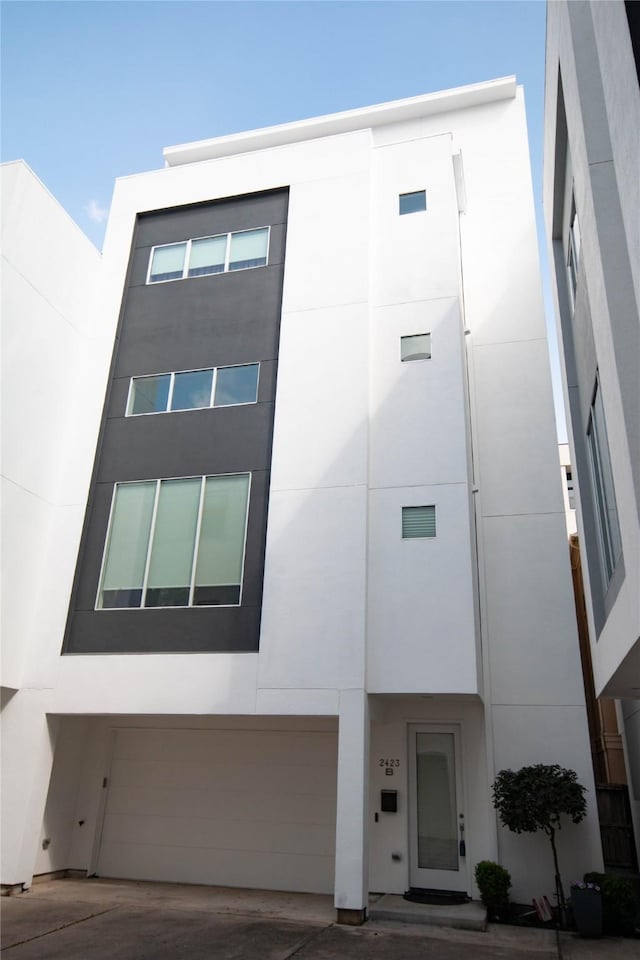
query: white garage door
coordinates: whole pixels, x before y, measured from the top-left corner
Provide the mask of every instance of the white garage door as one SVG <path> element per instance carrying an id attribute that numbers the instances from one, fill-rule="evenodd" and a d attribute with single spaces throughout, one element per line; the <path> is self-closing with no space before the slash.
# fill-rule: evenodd
<path id="1" fill-rule="evenodd" d="M 236 730 L 181 730 L 139 729 L 117 731 L 108 785 L 97 872 L 98 876 L 329 893 L 333 891 L 336 801 L 337 733 L 331 732 Z"/>

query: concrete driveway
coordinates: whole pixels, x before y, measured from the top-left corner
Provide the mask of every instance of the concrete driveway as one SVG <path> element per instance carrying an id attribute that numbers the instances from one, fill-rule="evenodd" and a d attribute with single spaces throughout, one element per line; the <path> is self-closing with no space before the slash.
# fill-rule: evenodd
<path id="1" fill-rule="evenodd" d="M 487 933 L 375 921 L 358 928 L 335 926 L 331 898 L 311 895 L 102 880 L 62 880 L 37 883 L 29 892 L 2 900 L 2 951 L 7 960 L 290 960 L 441 960 L 590 960 L 638 960 L 640 943 L 622 940 L 582 941 L 563 934 L 561 955 L 553 932 L 492 926 Z"/>

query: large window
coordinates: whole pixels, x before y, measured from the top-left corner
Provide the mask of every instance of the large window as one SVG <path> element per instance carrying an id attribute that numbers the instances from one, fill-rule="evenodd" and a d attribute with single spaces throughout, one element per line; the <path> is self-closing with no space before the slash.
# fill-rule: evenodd
<path id="1" fill-rule="evenodd" d="M 599 535 L 600 553 L 605 586 L 609 584 L 614 570 L 622 551 L 622 547 L 613 479 L 600 385 L 597 377 L 587 431 L 587 441 L 589 453 L 596 520 Z"/>
<path id="2" fill-rule="evenodd" d="M 236 605 L 240 603 L 250 478 L 249 474 L 227 475 L 117 483 L 115 488 L 97 603 L 98 609 Z"/>
<path id="3" fill-rule="evenodd" d="M 202 276 L 263 266 L 267 265 L 269 241 L 269 227 L 260 228 L 195 239 L 153 247 L 151 253 L 147 279 L 147 283 L 155 283 Z"/>
<path id="4" fill-rule="evenodd" d="M 251 404 L 257 401 L 259 363 L 171 373 L 132 378 L 127 406 L 127 416 L 225 406 Z"/>

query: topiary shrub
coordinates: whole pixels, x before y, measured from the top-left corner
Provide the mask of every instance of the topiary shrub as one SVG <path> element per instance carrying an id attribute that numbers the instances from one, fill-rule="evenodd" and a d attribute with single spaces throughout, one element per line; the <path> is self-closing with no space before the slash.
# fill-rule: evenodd
<path id="1" fill-rule="evenodd" d="M 493 785 L 493 802 L 502 823 L 510 830 L 518 834 L 543 830 L 548 836 L 552 851 L 555 870 L 556 894 L 562 923 L 566 925 L 566 903 L 558 861 L 556 842 L 556 833 L 561 827 L 561 816 L 569 816 L 575 825 L 580 823 L 586 814 L 585 788 L 579 783 L 575 772 L 556 765 L 537 764 L 514 771 L 508 769 L 500 771 Z"/>
<path id="2" fill-rule="evenodd" d="M 640 912 L 634 889 L 634 883 L 629 879 L 624 877 L 596 872 L 584 873 L 584 882 L 599 884 L 602 892 L 603 914 L 604 929 L 607 934 L 627 935 L 632 933 Z"/>
<path id="3" fill-rule="evenodd" d="M 509 890 L 511 886 L 511 880 L 510 873 L 500 865 L 492 861 L 484 860 L 476 865 L 474 874 L 477 885 L 480 891 L 482 901 L 490 913 L 500 914 L 505 912 L 509 905 Z"/>

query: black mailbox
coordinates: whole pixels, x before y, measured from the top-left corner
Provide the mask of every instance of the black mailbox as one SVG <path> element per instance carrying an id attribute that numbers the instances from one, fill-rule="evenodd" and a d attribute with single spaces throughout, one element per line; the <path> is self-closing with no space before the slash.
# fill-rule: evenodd
<path id="1" fill-rule="evenodd" d="M 380 800 L 382 812 L 397 813 L 397 790 L 381 790 L 381 795 Z"/>

